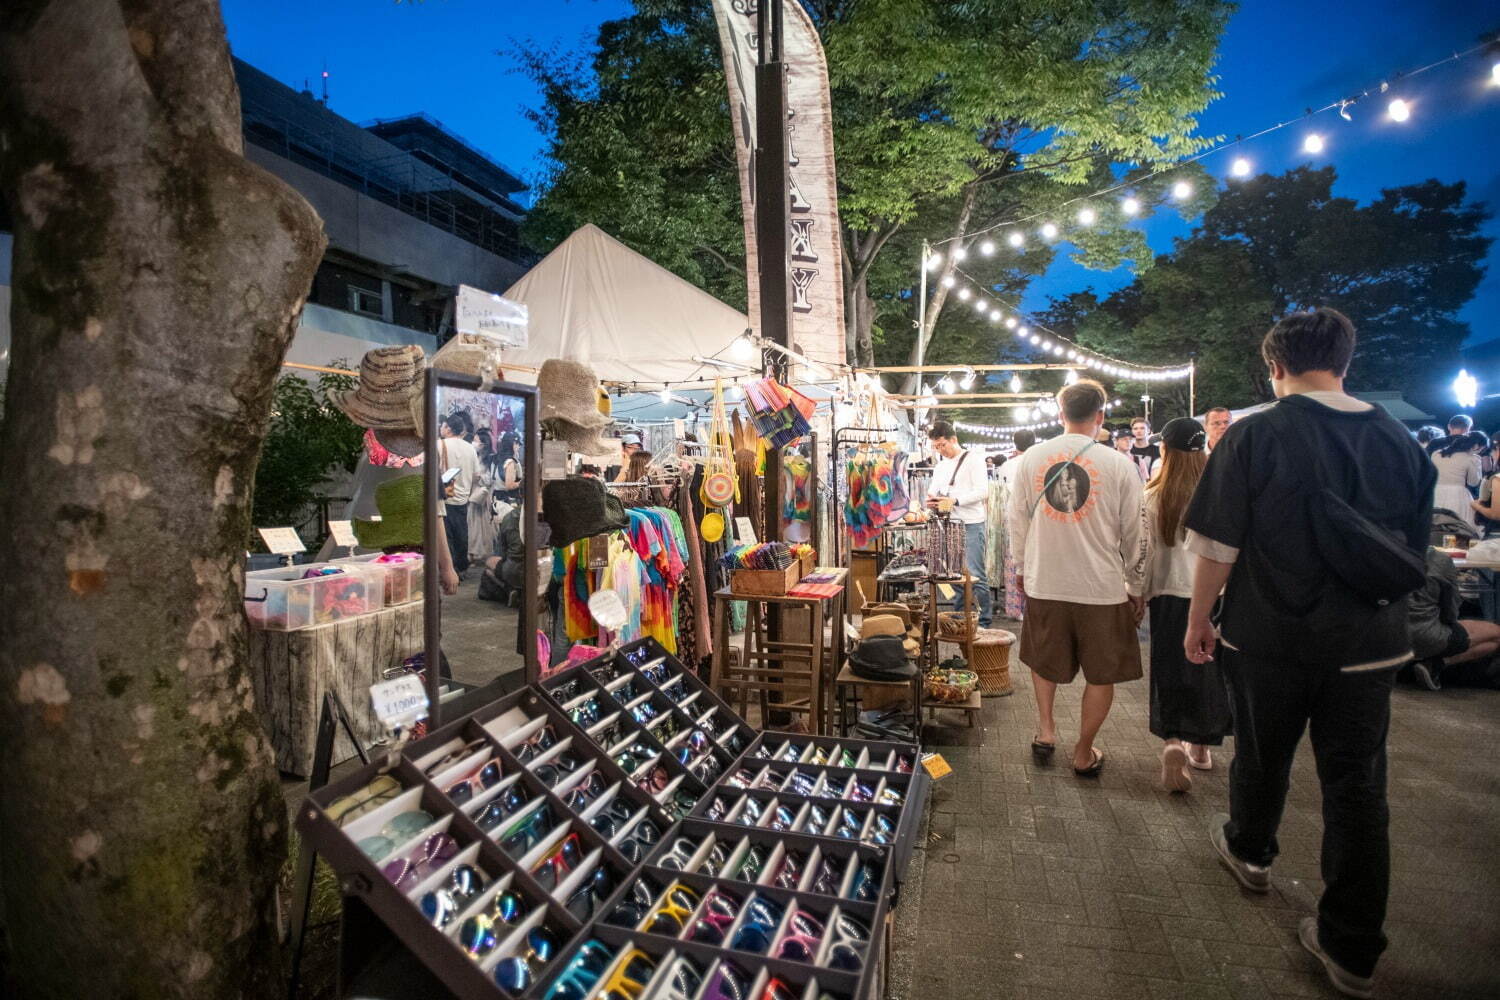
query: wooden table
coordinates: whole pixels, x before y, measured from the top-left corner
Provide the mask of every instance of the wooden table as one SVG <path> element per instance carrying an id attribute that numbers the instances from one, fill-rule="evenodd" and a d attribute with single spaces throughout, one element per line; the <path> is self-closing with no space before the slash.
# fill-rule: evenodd
<path id="1" fill-rule="evenodd" d="M 770 712 L 784 711 L 807 716 L 809 730 L 821 736 L 829 730 L 829 703 L 826 696 L 833 682 L 833 665 L 842 662 L 845 590 L 832 597 L 766 596 L 735 594 L 725 587 L 714 594 L 711 686 L 733 705 L 738 697 L 738 712 L 745 717 L 751 690 L 758 693 L 762 712 L 761 727 L 766 729 Z M 802 608 L 809 617 L 807 642 L 772 637 L 766 620 L 773 609 L 782 614 Z M 733 601 L 743 601 L 749 606 L 739 664 L 731 669 L 729 662 L 730 643 L 729 610 Z M 832 649 L 824 652 L 824 624 L 830 617 L 833 622 Z M 833 582 L 842 585 L 848 576 L 843 570 Z M 771 701 L 771 693 L 776 691 L 779 701 Z"/>
<path id="2" fill-rule="evenodd" d="M 289 632 L 249 629 L 250 676 L 258 706 L 272 743 L 278 769 L 303 778 L 310 774 L 324 694 L 331 690 L 339 696 L 349 713 L 357 736 L 368 747 L 384 735 L 382 725 L 374 718 L 368 688 L 383 678 L 384 671 L 423 650 L 423 601 L 414 601 L 342 621 Z M 356 752 L 339 729 L 336 737 L 334 761 L 346 759 Z"/>

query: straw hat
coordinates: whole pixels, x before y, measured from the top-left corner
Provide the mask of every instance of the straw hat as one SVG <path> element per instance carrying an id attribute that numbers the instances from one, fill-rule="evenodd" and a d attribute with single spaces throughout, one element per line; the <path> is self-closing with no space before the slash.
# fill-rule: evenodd
<path id="1" fill-rule="evenodd" d="M 540 420 L 553 434 L 566 442 L 572 451 L 587 454 L 605 454 L 613 449 L 600 438 L 599 431 L 610 424 L 611 418 L 600 412 L 599 399 L 600 387 L 598 378 L 589 366 L 579 362 L 562 359 L 550 359 L 543 363 L 536 381 L 540 400 Z"/>
<path id="2" fill-rule="evenodd" d="M 451 338 L 433 357 L 432 366 L 446 371 L 483 378 L 487 370 L 492 375 L 500 366 L 499 350 L 491 339 L 472 333 L 459 333 Z"/>
<path id="3" fill-rule="evenodd" d="M 897 615 L 870 615 L 862 619 L 860 636 L 861 640 L 884 635 L 895 636 L 902 639 L 905 651 L 908 656 L 915 655 L 919 650 L 919 644 L 908 635 L 906 625 Z"/>
<path id="4" fill-rule="evenodd" d="M 355 389 L 334 397 L 333 402 L 359 426 L 379 430 L 415 430 L 420 428 L 423 403 L 424 352 L 419 345 L 402 345 L 372 349 L 362 359 L 358 384 Z"/>

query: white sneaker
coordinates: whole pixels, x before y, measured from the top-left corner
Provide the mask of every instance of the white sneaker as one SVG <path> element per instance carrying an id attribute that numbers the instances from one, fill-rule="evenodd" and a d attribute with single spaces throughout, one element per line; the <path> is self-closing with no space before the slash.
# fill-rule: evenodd
<path id="1" fill-rule="evenodd" d="M 1187 744 L 1188 749 L 1187 756 L 1187 762 L 1193 769 L 1208 771 L 1213 767 L 1211 750 L 1205 746 L 1194 744 Z M 1201 758 L 1196 754 L 1201 751 Z"/>
<path id="2" fill-rule="evenodd" d="M 1228 846 L 1224 828 L 1230 817 L 1223 813 L 1216 813 L 1210 818 L 1210 839 L 1222 862 L 1239 883 L 1245 888 L 1255 893 L 1267 893 L 1270 889 L 1269 868 L 1244 862 L 1233 855 Z"/>
<path id="3" fill-rule="evenodd" d="M 1322 949 L 1318 939 L 1317 918 L 1309 916 L 1300 921 L 1298 937 L 1302 946 L 1322 963 L 1331 985 L 1339 992 L 1345 995 L 1358 998 L 1371 998 L 1374 994 L 1372 977 L 1360 977 L 1345 969 Z"/>
<path id="4" fill-rule="evenodd" d="M 1173 743 L 1164 746 L 1161 757 L 1161 783 L 1168 792 L 1178 793 L 1187 792 L 1191 788 L 1192 778 L 1186 767 L 1188 754 L 1181 743 Z"/>

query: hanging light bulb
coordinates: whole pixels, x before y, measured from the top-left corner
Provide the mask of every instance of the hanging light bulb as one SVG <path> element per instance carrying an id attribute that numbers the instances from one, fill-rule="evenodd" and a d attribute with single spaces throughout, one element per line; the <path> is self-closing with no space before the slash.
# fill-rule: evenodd
<path id="1" fill-rule="evenodd" d="M 945 394 L 951 394 L 954 390 L 954 382 L 950 376 L 945 376 L 938 382 L 938 389 Z"/>
<path id="2" fill-rule="evenodd" d="M 1179 201 L 1186 200 L 1192 193 L 1192 185 L 1185 180 L 1179 180 L 1173 186 L 1171 190 L 1173 197 Z"/>
<path id="3" fill-rule="evenodd" d="M 998 309 L 990 311 L 989 317 L 992 323 L 999 323 L 1002 318 L 1002 314 Z"/>
<path id="4" fill-rule="evenodd" d="M 660 401 L 664 404 L 670 404 L 672 401 L 672 395 L 669 387 L 665 387 L 659 392 Z"/>
<path id="5" fill-rule="evenodd" d="M 731 357 L 739 361 L 748 362 L 754 358 L 756 350 L 754 341 L 747 335 L 743 335 L 735 339 L 731 347 Z"/>
<path id="6" fill-rule="evenodd" d="M 1127 216 L 1134 216 L 1141 210 L 1141 204 L 1139 200 L 1132 196 L 1126 196 L 1120 203 L 1120 209 L 1122 213 Z"/>
<path id="7" fill-rule="evenodd" d="M 928 270 L 934 270 L 941 266 L 943 258 L 941 253 L 937 252 L 932 252 L 926 259 L 925 265 Z"/>
<path id="8" fill-rule="evenodd" d="M 976 294 L 974 302 L 975 309 L 982 314 L 989 308 L 987 303 L 982 296 Z"/>
<path id="9" fill-rule="evenodd" d="M 1048 338 L 1043 338 L 1041 344 L 1042 348 L 1045 350 L 1050 350 L 1052 346 L 1052 342 Z"/>
<path id="10" fill-rule="evenodd" d="M 1033 407 L 1030 411 L 1029 415 L 1032 421 L 1036 421 L 1040 419 L 1042 415 L 1041 411 L 1039 407 Z"/>
<path id="11" fill-rule="evenodd" d="M 1007 328 L 1011 329 L 1015 329 L 1019 322 L 1015 316 L 1006 317 L 1004 322 Z"/>
<path id="12" fill-rule="evenodd" d="M 1022 389 L 1022 380 L 1018 374 L 1012 374 L 1009 383 L 1010 391 L 1014 393 L 1019 393 Z"/>
<path id="13" fill-rule="evenodd" d="M 1030 338 L 1030 343 L 1035 346 L 1041 344 L 1041 336 L 1034 334 Z"/>
<path id="14" fill-rule="evenodd" d="M 975 383 L 977 374 L 973 368 L 967 368 L 963 377 L 960 382 L 961 387 L 966 390 L 971 389 Z"/>
<path id="15" fill-rule="evenodd" d="M 1019 404 L 1012 407 L 1012 414 L 1015 420 L 1024 420 L 1028 417 L 1029 411 L 1028 407 L 1023 404 Z"/>
<path id="16" fill-rule="evenodd" d="M 1064 351 L 1062 344 L 1054 344 L 1051 349 L 1054 355 L 1060 357 L 1063 355 Z"/>
<path id="17" fill-rule="evenodd" d="M 1323 139 L 1318 133 L 1309 133 L 1304 139 L 1302 147 L 1304 152 L 1311 154 L 1316 154 L 1321 153 L 1324 149 L 1325 144 Z"/>
<path id="18" fill-rule="evenodd" d="M 1024 235 L 1019 231 L 1012 231 L 1007 238 L 1009 243 L 1012 247 L 1019 248 L 1023 246 L 1024 242 Z"/>
<path id="19" fill-rule="evenodd" d="M 739 383 L 733 383 L 726 389 L 725 396 L 726 400 L 731 401 L 738 401 L 742 395 Z"/>
<path id="20" fill-rule="evenodd" d="M 957 293 L 957 297 L 961 300 L 967 300 L 970 296 L 970 290 L 966 287 L 960 287 Z"/>
<path id="21" fill-rule="evenodd" d="M 1079 356 L 1077 351 L 1074 349 L 1070 349 L 1067 351 L 1067 355 L 1070 360 L 1077 360 Z"/>
<path id="22" fill-rule="evenodd" d="M 1500 86 L 1500 61 L 1496 61 L 1492 66 L 1491 72 L 1490 83 L 1493 86 Z"/>
<path id="23" fill-rule="evenodd" d="M 1073 369 L 1068 369 L 1064 378 L 1064 382 L 1069 385 L 1074 384 L 1080 379 L 1077 371 Z"/>
<path id="24" fill-rule="evenodd" d="M 960 262 L 966 259 L 967 255 L 966 249 L 961 246 L 955 246 L 951 253 L 952 259 L 956 262 Z"/>
<path id="25" fill-rule="evenodd" d="M 1058 233 L 1058 228 L 1053 222 L 1046 222 L 1040 229 L 1040 234 L 1044 239 L 1051 240 L 1057 237 Z"/>
<path id="26" fill-rule="evenodd" d="M 1090 226 L 1095 222 L 1097 217 L 1094 209 L 1086 206 L 1080 209 L 1077 215 L 1077 219 L 1080 225 L 1085 226 Z"/>
<path id="27" fill-rule="evenodd" d="M 1029 328 L 1023 325 L 1016 330 L 1016 336 L 1024 338 L 1029 335 Z"/>
<path id="28" fill-rule="evenodd" d="M 1244 157 L 1238 157 L 1233 161 L 1231 172 L 1233 176 L 1242 178 L 1250 175 L 1252 167 L 1249 160 Z"/>
<path id="29" fill-rule="evenodd" d="M 951 274 L 947 274 L 942 278 L 941 283 L 944 287 L 951 288 L 956 284 L 956 280 L 955 276 Z"/>
<path id="30" fill-rule="evenodd" d="M 1391 120 L 1399 123 L 1407 121 L 1410 117 L 1410 104 L 1406 101 L 1397 97 L 1391 101 L 1388 106 L 1388 114 Z"/>
<path id="31" fill-rule="evenodd" d="M 979 249 L 981 254 L 987 257 L 992 256 L 995 251 L 995 245 L 993 241 L 986 239 L 980 244 Z"/>

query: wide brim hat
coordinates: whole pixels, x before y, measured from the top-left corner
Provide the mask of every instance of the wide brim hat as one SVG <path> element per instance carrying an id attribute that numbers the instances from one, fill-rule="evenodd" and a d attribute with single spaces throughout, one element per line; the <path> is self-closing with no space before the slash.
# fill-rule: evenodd
<path id="1" fill-rule="evenodd" d="M 550 543 L 552 547 L 561 548 L 581 539 L 628 527 L 630 522 L 620 498 L 609 493 L 601 482 L 595 479 L 578 477 L 546 482 L 543 488 L 542 501 L 542 517 L 551 528 Z"/>
<path id="2" fill-rule="evenodd" d="M 362 357 L 358 385 L 353 390 L 332 396 L 333 403 L 359 426 L 379 430 L 419 430 L 422 424 L 424 373 L 424 352 L 419 345 L 400 345 L 373 349 Z"/>
<path id="3" fill-rule="evenodd" d="M 432 367 L 449 372 L 481 378 L 496 374 L 500 364 L 499 350 L 493 341 L 478 334 L 461 333 L 452 337 L 432 358 Z"/>
<path id="4" fill-rule="evenodd" d="M 611 418 L 600 410 L 600 382 L 591 367 L 583 363 L 564 359 L 549 359 L 543 363 L 537 379 L 540 421 L 557 437 L 565 441 L 572 451 L 587 454 L 602 454 L 611 450 L 599 435 L 599 431 L 611 424 Z"/>
<path id="5" fill-rule="evenodd" d="M 896 636 L 878 635 L 861 640 L 849 654 L 850 668 L 855 675 L 865 679 L 882 681 L 897 680 L 908 680 L 915 676 L 917 668 L 908 659 L 904 640 Z"/>
<path id="6" fill-rule="evenodd" d="M 860 639 L 881 635 L 891 635 L 902 636 L 907 632 L 907 626 L 898 616 L 891 614 L 866 615 L 861 622 Z"/>

